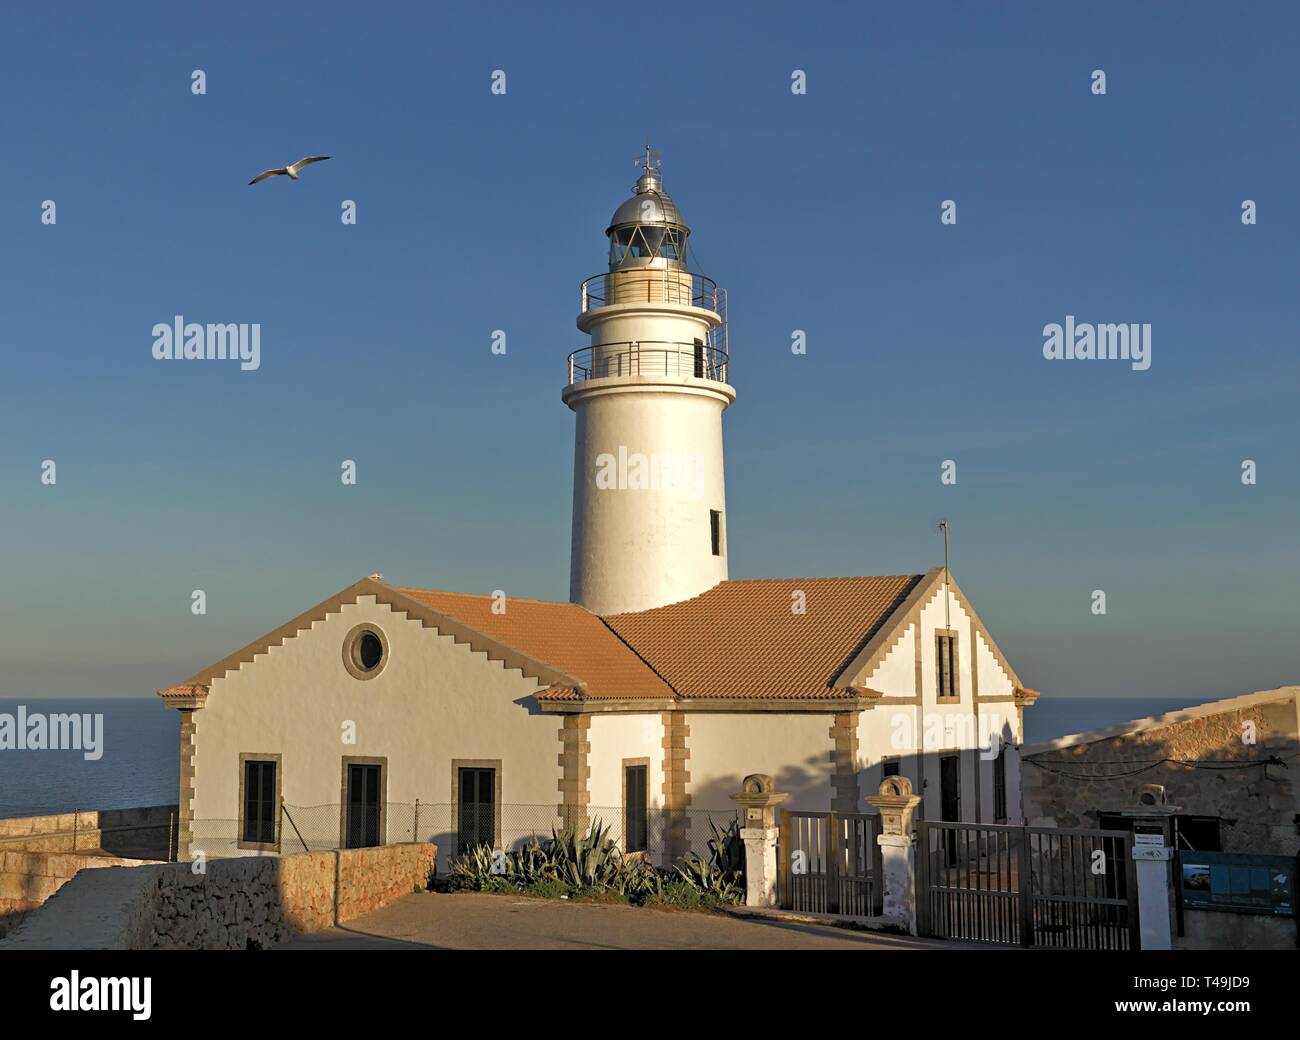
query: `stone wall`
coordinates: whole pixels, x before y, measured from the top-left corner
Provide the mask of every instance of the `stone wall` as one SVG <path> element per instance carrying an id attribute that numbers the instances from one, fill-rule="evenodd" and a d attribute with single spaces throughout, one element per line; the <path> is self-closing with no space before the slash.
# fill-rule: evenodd
<path id="1" fill-rule="evenodd" d="M 1258 949 L 1293 950 L 1300 946 L 1297 936 L 1298 920 L 1294 917 L 1281 917 L 1258 914 L 1247 914 L 1187 909 L 1184 911 L 1183 936 L 1174 934 L 1173 945 L 1175 949 L 1252 950 Z"/>
<path id="2" fill-rule="evenodd" d="M 267 947 L 297 934 L 319 930 L 383 906 L 402 895 L 427 886 L 436 865 L 436 847 L 424 842 L 363 849 L 208 861 L 204 873 L 195 874 L 190 864 L 160 864 L 82 871 L 0 944 L 0 949 L 242 949 Z"/>
<path id="3" fill-rule="evenodd" d="M 174 845 L 177 814 L 176 804 L 110 810 L 91 810 L 39 816 L 0 818 L 0 852 L 11 851 L 71 852 L 100 849 L 111 854 L 137 859 L 167 860 Z"/>
<path id="4" fill-rule="evenodd" d="M 6 845 L 0 844 L 0 939 L 15 928 L 32 912 L 38 908 L 81 870 L 88 869 L 141 864 L 146 861 L 109 856 L 15 850 L 5 852 Z"/>
<path id="5" fill-rule="evenodd" d="M 1022 783 L 1025 816 L 1030 824 L 1076 828 L 1097 828 L 1098 813 L 1134 808 L 1138 785 L 1163 784 L 1168 801 L 1184 814 L 1219 817 L 1223 851 L 1294 855 L 1300 847 L 1294 818 L 1300 809 L 1300 741 L 1297 737 L 1297 709 L 1294 697 L 1279 691 L 1278 701 L 1243 698 L 1247 703 L 1181 721 L 1132 730 L 1100 739 L 1039 749 L 1040 745 L 1025 749 Z M 1253 722 L 1256 743 L 1243 743 L 1244 724 Z M 1169 759 L 1151 768 L 1141 769 L 1144 764 Z M 1195 761 L 1201 768 L 1175 764 Z"/>

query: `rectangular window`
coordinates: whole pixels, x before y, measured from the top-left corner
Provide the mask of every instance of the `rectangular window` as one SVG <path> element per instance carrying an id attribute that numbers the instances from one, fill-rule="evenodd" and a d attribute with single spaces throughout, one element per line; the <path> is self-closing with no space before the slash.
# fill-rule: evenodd
<path id="1" fill-rule="evenodd" d="M 361 848 L 378 846 L 383 843 L 381 814 L 383 806 L 382 787 L 383 782 L 381 765 L 377 763 L 346 762 L 346 788 L 347 794 L 344 841 L 344 848 Z"/>
<path id="2" fill-rule="evenodd" d="M 1006 761 L 1005 746 L 995 759 L 993 769 L 993 784 L 994 812 L 995 820 L 1007 819 Z"/>
<path id="3" fill-rule="evenodd" d="M 628 853 L 646 851 L 648 847 L 647 837 L 648 825 L 648 765 L 627 765 L 625 769 L 624 828 L 624 851 Z"/>
<path id="4" fill-rule="evenodd" d="M 705 378 L 705 343 L 698 339 L 694 341 L 694 363 L 693 374 L 695 378 Z"/>
<path id="5" fill-rule="evenodd" d="M 937 669 L 936 667 L 938 698 L 956 699 L 958 695 L 956 675 L 957 670 L 956 643 L 956 635 L 951 633 L 938 633 L 936 639 Z"/>
<path id="6" fill-rule="evenodd" d="M 276 842 L 276 825 L 278 812 L 277 797 L 277 763 L 272 760 L 259 760 L 245 759 L 244 764 L 242 841 L 249 844 L 272 845 Z"/>
<path id="7" fill-rule="evenodd" d="M 717 556 L 723 555 L 722 513 L 718 510 L 710 510 L 710 531 L 712 555 Z"/>
<path id="8" fill-rule="evenodd" d="M 463 854 L 476 847 L 485 845 L 490 848 L 495 846 L 496 772 L 493 768 L 471 767 L 461 767 L 458 772 L 458 853 Z"/>
<path id="9" fill-rule="evenodd" d="M 1175 847 L 1182 850 L 1203 851 L 1222 851 L 1219 817 L 1199 816 L 1191 816 L 1179 814 L 1173 818 L 1173 838 Z"/>

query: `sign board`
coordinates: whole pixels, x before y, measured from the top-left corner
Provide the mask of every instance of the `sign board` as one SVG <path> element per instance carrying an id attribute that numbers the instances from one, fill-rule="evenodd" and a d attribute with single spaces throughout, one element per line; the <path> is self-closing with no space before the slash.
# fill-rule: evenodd
<path id="1" fill-rule="evenodd" d="M 1165 847 L 1165 839 L 1163 833 L 1148 834 L 1146 833 L 1134 833 L 1134 845 L 1141 847 L 1147 846 L 1154 847 Z"/>
<path id="2" fill-rule="evenodd" d="M 1185 908 L 1194 909 L 1267 914 L 1277 916 L 1296 916 L 1296 858 L 1284 856 L 1192 851 L 1182 850 L 1178 859 L 1180 894 Z"/>

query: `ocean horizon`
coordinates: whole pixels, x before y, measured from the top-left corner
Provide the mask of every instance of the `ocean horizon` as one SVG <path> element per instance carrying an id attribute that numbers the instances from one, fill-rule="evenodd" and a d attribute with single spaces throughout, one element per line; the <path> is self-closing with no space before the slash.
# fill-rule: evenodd
<path id="1" fill-rule="evenodd" d="M 166 708 L 155 698 L 60 698 L 0 699 L 0 715 L 16 716 L 20 704 L 30 712 L 103 714 L 102 757 L 88 760 L 81 751 L 0 749 L 0 818 L 95 809 L 114 809 L 176 802 L 178 789 L 179 713 Z M 1175 710 L 1199 702 L 1166 698 L 1056 698 L 1044 696 L 1025 715 L 1026 743 L 1081 732 Z"/>

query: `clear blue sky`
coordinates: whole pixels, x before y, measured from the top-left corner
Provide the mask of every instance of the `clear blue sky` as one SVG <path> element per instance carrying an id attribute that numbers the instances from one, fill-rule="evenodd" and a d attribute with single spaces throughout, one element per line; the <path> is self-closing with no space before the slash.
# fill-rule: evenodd
<path id="1" fill-rule="evenodd" d="M 684 210 L 704 269 L 730 290 L 735 405 L 726 416 L 731 577 L 917 572 L 942 561 L 934 519 L 953 520 L 953 571 L 1025 681 L 1053 695 L 1219 697 L 1297 680 L 1297 289 L 1300 16 L 1283 4 L 565 4 L 46 4 L 7 7 L 0 25 L 0 547 L 0 697 L 145 694 L 190 674 L 375 569 L 400 583 L 567 598 L 573 417 L 559 399 L 582 278 L 603 269 L 607 217 L 628 192 L 643 139 L 665 152 L 665 185 Z M 153 360 L 151 327 L 179 313 L 194 321 L 262 323 L 262 369 Z M 1152 323 L 1153 367 L 1043 360 L 1042 327 L 1069 314 L 1083 321 Z M 310 154 L 333 155 L 294 183 L 245 184 L 259 170 Z M 940 226 L 941 199 L 958 202 L 958 225 Z M 343 458 L 358 460 L 359 485 L 340 484 Z M 508 332 L 507 357 L 489 354 L 492 329 Z M 791 330 L 807 330 L 808 356 L 790 354 Z M 1258 461 L 1258 486 L 1240 484 L 1244 458 Z M 358 202 L 357 226 L 340 224 L 341 200 Z M 958 462 L 958 484 L 940 486 L 942 460 Z M 44 458 L 57 460 L 58 485 L 39 483 Z M 1107 591 L 1108 615 L 1091 615 L 1091 590 Z M 791 95 L 791 70 L 806 70 L 808 95 Z M 1106 70 L 1108 95 L 1089 92 L 1093 68 Z M 191 95 L 191 70 L 206 70 L 208 94 Z M 188 610 L 194 588 L 209 596 L 205 618 Z M 1258 226 L 1240 223 L 1245 198 L 1258 202 Z M 40 224 L 43 199 L 57 202 L 57 226 Z M 490 94 L 492 70 L 506 70 L 507 95 Z"/>

